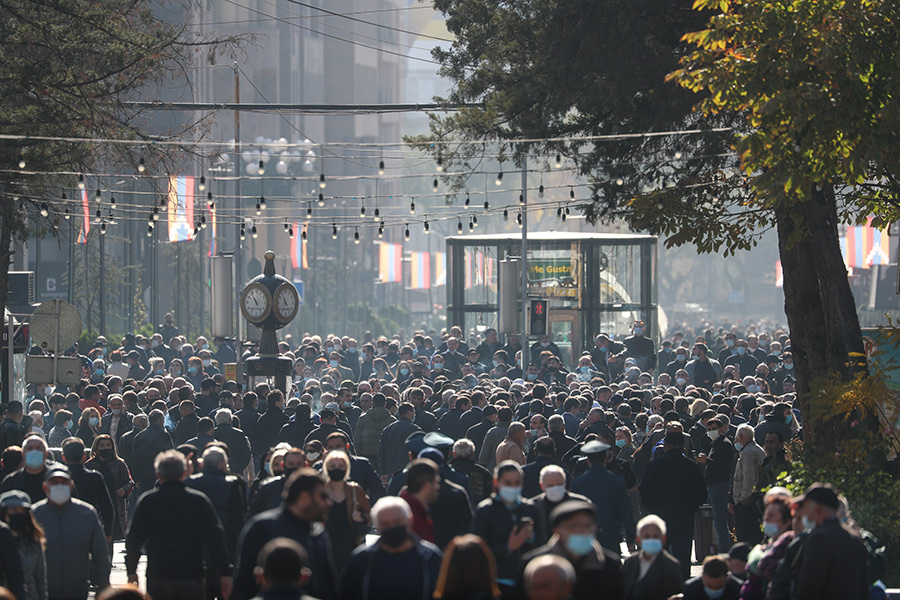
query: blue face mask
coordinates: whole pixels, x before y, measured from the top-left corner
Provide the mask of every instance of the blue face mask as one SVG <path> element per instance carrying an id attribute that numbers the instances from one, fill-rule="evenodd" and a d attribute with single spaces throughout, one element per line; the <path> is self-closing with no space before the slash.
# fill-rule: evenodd
<path id="1" fill-rule="evenodd" d="M 767 522 L 763 522 L 763 532 L 766 536 L 770 538 L 774 538 L 778 534 L 779 530 L 779 526 L 777 523 Z"/>
<path id="2" fill-rule="evenodd" d="M 29 468 L 35 469 L 41 467 L 44 463 L 44 455 L 41 451 L 37 450 L 31 450 L 24 453 L 24 459 L 25 465 Z"/>
<path id="3" fill-rule="evenodd" d="M 99 418 L 95 417 L 90 417 L 88 421 L 90 427 L 95 427 L 99 425 Z"/>
<path id="4" fill-rule="evenodd" d="M 808 532 L 813 530 L 816 526 L 816 522 L 810 519 L 804 514 L 801 518 L 801 522 L 804 530 Z"/>
<path id="5" fill-rule="evenodd" d="M 708 598 L 712 600 L 718 599 L 723 596 L 725 590 L 724 586 L 721 590 L 712 590 L 704 585 L 704 590 Z"/>
<path id="6" fill-rule="evenodd" d="M 71 430 L 71 429 L 73 426 L 73 422 L 74 421 L 70 420 L 66 422 L 65 427 L 66 429 Z"/>
<path id="7" fill-rule="evenodd" d="M 735 449 L 740 452 L 743 449 L 744 445 L 743 443 L 739 442 L 735 442 L 734 445 Z"/>
<path id="8" fill-rule="evenodd" d="M 785 365 L 784 363 L 784 369 L 789 370 L 793 370 L 794 365 L 791 362 L 790 364 L 786 363 Z"/>
<path id="9" fill-rule="evenodd" d="M 537 374 L 535 373 L 527 373 L 526 376 L 527 380 L 530 381 L 535 381 L 537 378 Z"/>
<path id="10" fill-rule="evenodd" d="M 495 360 L 491 362 L 494 364 L 493 365 L 495 368 L 500 364 L 499 361 Z"/>
<path id="11" fill-rule="evenodd" d="M 409 375 L 410 372 L 409 369 L 400 369 L 400 374 L 404 376 Z"/>
<path id="12" fill-rule="evenodd" d="M 330 364 L 332 368 L 337 368 L 338 366 L 338 361 L 336 360 L 332 360 L 331 359 Z"/>
<path id="13" fill-rule="evenodd" d="M 785 423 L 786 425 L 790 425 L 792 421 L 793 417 L 793 415 L 789 413 L 785 418 Z"/>
<path id="14" fill-rule="evenodd" d="M 104 370 L 99 368 L 97 369 L 95 369 L 95 374 L 99 376 L 101 376 L 104 374 Z"/>
<path id="15" fill-rule="evenodd" d="M 736 353 L 739 355 L 744 355 L 747 349 L 741 346 L 736 348 Z"/>
<path id="16" fill-rule="evenodd" d="M 608 348 L 604 346 L 605 347 L 600 347 L 599 350 L 604 353 L 608 352 Z"/>
<path id="17" fill-rule="evenodd" d="M 628 440 L 623 439 L 619 439 L 617 440 L 616 441 L 616 445 L 618 448 L 622 448 L 626 445 L 627 441 Z"/>
<path id="18" fill-rule="evenodd" d="M 433 370 L 437 371 L 441 371 L 443 368 L 443 363 L 434 363 L 433 366 Z"/>
<path id="19" fill-rule="evenodd" d="M 197 371 L 197 367 L 193 366 L 192 366 L 188 368 L 188 372 L 192 374 L 196 373 Z"/>
<path id="20" fill-rule="evenodd" d="M 162 375 L 164 375 L 164 369 L 160 368 L 161 369 L 157 369 L 157 374 Z"/>
<path id="21" fill-rule="evenodd" d="M 522 487 L 504 486 L 500 486 L 498 493 L 502 501 L 508 504 L 518 504 Z"/>
<path id="22" fill-rule="evenodd" d="M 348 350 L 348 352 L 355 354 L 357 352 L 357 348 L 355 347 L 349 347 Z"/>
<path id="23" fill-rule="evenodd" d="M 663 547 L 662 541 L 659 539 L 645 539 L 641 541 L 641 548 L 643 552 L 649 556 L 656 556 L 662 551 Z"/>
<path id="24" fill-rule="evenodd" d="M 593 544 L 594 536 L 587 534 L 571 534 L 566 541 L 566 547 L 569 552 L 576 556 L 585 556 L 593 550 Z"/>

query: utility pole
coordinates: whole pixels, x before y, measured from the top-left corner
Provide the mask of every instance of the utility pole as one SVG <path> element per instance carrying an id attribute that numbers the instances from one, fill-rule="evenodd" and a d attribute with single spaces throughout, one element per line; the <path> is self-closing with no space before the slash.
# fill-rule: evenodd
<path id="1" fill-rule="evenodd" d="M 237 220 L 235 235 L 234 268 L 235 272 L 235 278 L 234 282 L 237 290 L 243 285 L 243 270 L 242 245 L 240 234 L 243 224 L 243 219 L 241 201 L 241 176 L 240 172 L 241 148 L 240 110 L 234 110 L 234 158 L 233 163 L 235 171 L 235 204 Z M 236 381 L 238 389 L 242 389 L 243 380 L 242 339 L 242 314 L 240 308 L 240 294 L 235 293 L 234 297 L 235 301 L 235 325 Z M 235 103 L 239 105 L 240 101 L 239 68 L 236 60 L 233 64 L 234 76 L 234 87 Z"/>
<path id="2" fill-rule="evenodd" d="M 526 369 L 530 355 L 530 348 L 528 334 L 528 289 L 527 244 L 528 225 L 527 218 L 527 197 L 528 193 L 527 176 L 527 153 L 522 157 L 521 174 L 522 199 L 521 208 L 522 227 L 521 242 L 521 283 L 522 287 L 521 294 L 521 334 L 520 338 L 522 347 L 522 372 Z"/>

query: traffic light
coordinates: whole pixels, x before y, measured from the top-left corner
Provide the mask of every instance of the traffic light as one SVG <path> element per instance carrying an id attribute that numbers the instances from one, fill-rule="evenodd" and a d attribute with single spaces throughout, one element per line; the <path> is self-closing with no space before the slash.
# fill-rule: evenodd
<path id="1" fill-rule="evenodd" d="M 548 316 L 549 302 L 546 300 L 531 300 L 530 311 L 530 335 L 535 336 L 542 336 L 548 334 Z"/>

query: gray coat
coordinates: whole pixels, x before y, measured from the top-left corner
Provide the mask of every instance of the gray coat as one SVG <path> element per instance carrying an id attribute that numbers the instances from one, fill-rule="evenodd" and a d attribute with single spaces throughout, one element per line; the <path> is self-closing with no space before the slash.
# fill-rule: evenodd
<path id="1" fill-rule="evenodd" d="M 496 464 L 496 451 L 498 446 L 506 439 L 507 433 L 510 423 L 498 423 L 498 424 L 492 428 L 486 433 L 481 449 L 478 462 L 487 468 L 492 474 Z"/>
<path id="2" fill-rule="evenodd" d="M 98 514 L 89 504 L 73 498 L 61 508 L 45 499 L 34 505 L 32 513 L 45 532 L 46 540 L 47 591 L 50 597 L 70 598 L 88 597 L 91 577 L 100 590 L 108 586 L 111 564 L 104 533 Z"/>
<path id="3" fill-rule="evenodd" d="M 42 545 L 39 541 L 20 537 L 17 541 L 17 545 L 22 564 L 25 581 L 25 590 L 26 596 L 21 600 L 46 600 L 48 596 L 47 591 L 47 575 L 44 550 Z"/>

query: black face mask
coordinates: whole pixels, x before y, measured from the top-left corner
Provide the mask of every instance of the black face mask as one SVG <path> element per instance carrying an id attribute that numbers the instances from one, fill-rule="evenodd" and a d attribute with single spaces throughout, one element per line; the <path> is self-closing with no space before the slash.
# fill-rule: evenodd
<path id="1" fill-rule="evenodd" d="M 11 514 L 7 516 L 9 526 L 14 531 L 20 532 L 23 531 L 31 520 L 31 515 L 27 513 L 22 514 Z"/>
<path id="2" fill-rule="evenodd" d="M 407 540 L 409 535 L 405 525 L 394 526 L 381 532 L 381 542 L 388 547 L 392 548 L 396 548 L 402 545 Z"/>
<path id="3" fill-rule="evenodd" d="M 330 480 L 334 482 L 335 481 L 342 481 L 346 474 L 346 469 L 338 468 L 327 469 L 328 475 Z"/>
<path id="4" fill-rule="evenodd" d="M 111 448 L 105 448 L 97 450 L 100 457 L 106 460 L 112 458 L 114 454 L 114 450 Z"/>
<path id="5" fill-rule="evenodd" d="M 283 474 L 286 480 L 296 469 L 294 468 L 284 468 L 281 472 L 281 474 Z"/>

